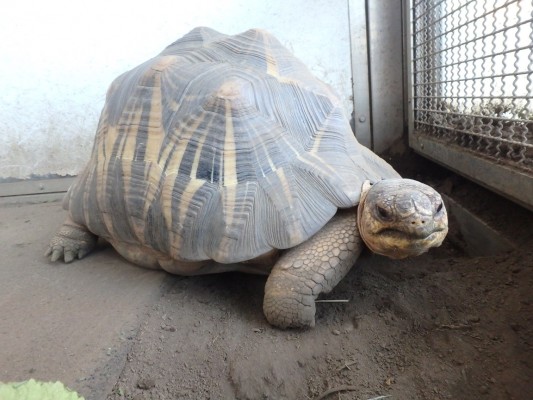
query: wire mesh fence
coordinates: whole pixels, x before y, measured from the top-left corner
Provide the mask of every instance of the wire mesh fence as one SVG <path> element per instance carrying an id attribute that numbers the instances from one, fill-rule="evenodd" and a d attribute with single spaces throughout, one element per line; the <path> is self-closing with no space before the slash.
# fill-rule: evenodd
<path id="1" fill-rule="evenodd" d="M 533 175 L 533 2 L 529 0 L 414 0 L 410 11 L 412 58 L 411 64 L 413 129 L 419 135 L 424 135 L 447 144 L 457 146 L 477 157 L 483 157 Z"/>

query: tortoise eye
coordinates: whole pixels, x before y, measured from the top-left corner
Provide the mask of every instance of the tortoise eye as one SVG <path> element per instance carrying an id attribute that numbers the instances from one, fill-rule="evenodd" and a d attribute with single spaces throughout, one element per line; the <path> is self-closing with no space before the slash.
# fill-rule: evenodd
<path id="1" fill-rule="evenodd" d="M 441 212 L 443 208 L 443 204 L 441 201 L 437 207 L 436 211 L 436 215 L 437 214 Z"/>
<path id="2" fill-rule="evenodd" d="M 378 205 L 376 207 L 377 213 L 380 218 L 384 220 L 390 220 L 391 218 L 391 213 L 386 209 Z"/>

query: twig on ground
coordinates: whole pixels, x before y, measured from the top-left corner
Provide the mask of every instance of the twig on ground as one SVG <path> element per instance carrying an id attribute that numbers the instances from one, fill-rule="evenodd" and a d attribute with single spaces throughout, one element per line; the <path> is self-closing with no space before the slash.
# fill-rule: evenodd
<path id="1" fill-rule="evenodd" d="M 318 397 L 317 396 L 316 400 L 322 400 L 324 399 L 331 394 L 343 391 L 355 391 L 359 389 L 359 387 L 347 385 L 342 385 L 344 386 L 339 386 L 328 390 L 323 393 Z"/>
<path id="2" fill-rule="evenodd" d="M 356 361 L 352 361 L 350 362 L 345 362 L 341 367 L 337 369 L 337 373 L 341 371 L 346 368 L 346 369 L 350 370 L 350 366 L 355 364 L 358 362 Z"/>

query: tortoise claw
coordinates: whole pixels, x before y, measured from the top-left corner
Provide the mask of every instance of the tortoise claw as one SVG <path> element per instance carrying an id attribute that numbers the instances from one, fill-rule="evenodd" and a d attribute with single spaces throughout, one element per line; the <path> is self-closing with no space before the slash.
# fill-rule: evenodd
<path id="1" fill-rule="evenodd" d="M 75 257 L 75 255 L 73 251 L 71 250 L 65 250 L 64 253 L 64 261 L 65 263 L 69 263 L 73 261 Z"/>
<path id="2" fill-rule="evenodd" d="M 56 248 L 56 250 L 55 248 L 51 254 L 51 261 L 54 262 L 58 260 L 63 254 L 61 250 Z"/>

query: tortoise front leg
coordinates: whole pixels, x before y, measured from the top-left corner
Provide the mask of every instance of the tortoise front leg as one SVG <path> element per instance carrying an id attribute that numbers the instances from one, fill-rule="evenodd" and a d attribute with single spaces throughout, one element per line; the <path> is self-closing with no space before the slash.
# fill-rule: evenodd
<path id="1" fill-rule="evenodd" d="M 351 209 L 344 211 L 340 211 L 317 233 L 307 241 L 292 249 L 283 255 L 275 265 L 266 283 L 264 302 L 263 306 L 265 315 L 270 324 L 283 328 L 307 327 L 315 325 L 315 300 L 321 292 L 327 293 L 331 291 L 353 266 L 363 247 L 363 243 L 358 231 L 356 223 L 356 209 Z"/>
<path id="2" fill-rule="evenodd" d="M 80 259 L 92 251 L 96 244 L 97 240 L 97 236 L 88 231 L 86 227 L 76 223 L 69 216 L 65 221 L 53 238 L 52 238 L 44 256 L 49 257 L 52 262 L 62 258 L 65 263 L 70 263 L 76 258 Z"/>

